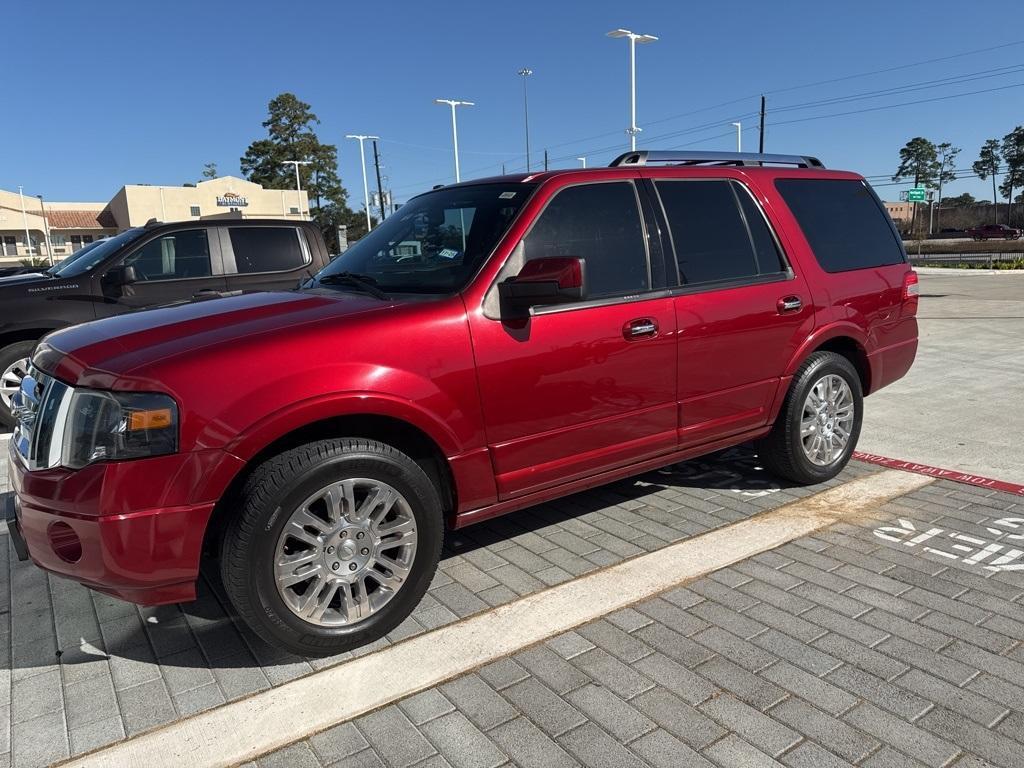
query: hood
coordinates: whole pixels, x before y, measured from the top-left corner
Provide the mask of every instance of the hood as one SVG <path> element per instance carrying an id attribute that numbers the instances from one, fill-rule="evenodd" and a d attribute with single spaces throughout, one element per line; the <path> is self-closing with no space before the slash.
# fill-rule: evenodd
<path id="1" fill-rule="evenodd" d="M 11 286 L 21 285 L 30 283 L 53 280 L 53 278 L 49 275 L 41 273 L 23 273 L 21 274 L 9 275 L 0 277 L 0 289 Z"/>
<path id="2" fill-rule="evenodd" d="M 246 345 L 258 342 L 260 336 L 306 332 L 359 315 L 388 308 L 394 303 L 358 294 L 338 292 L 305 291 L 252 293 L 190 304 L 136 312 L 83 324 L 47 335 L 37 351 L 36 364 L 64 380 L 84 386 L 110 388 L 119 379 L 178 356 L 197 353 L 214 347 Z"/>

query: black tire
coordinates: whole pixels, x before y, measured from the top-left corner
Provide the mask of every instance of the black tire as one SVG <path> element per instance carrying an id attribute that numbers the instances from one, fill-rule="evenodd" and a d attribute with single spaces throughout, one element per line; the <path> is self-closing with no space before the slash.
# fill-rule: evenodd
<path id="1" fill-rule="evenodd" d="M 242 488 L 239 510 L 225 529 L 221 554 L 221 573 L 225 590 L 242 619 L 263 639 L 273 645 L 306 656 L 328 656 L 353 649 L 379 639 L 399 625 L 420 602 L 436 570 L 443 540 L 444 522 L 439 492 L 422 468 L 408 456 L 385 443 L 359 438 L 341 438 L 308 443 L 267 460 L 252 473 Z M 350 627 L 323 627 L 303 620 L 292 612 L 280 595 L 274 580 L 274 562 L 278 539 L 294 508 L 326 485 L 350 477 L 370 478 L 389 484 L 406 498 L 415 517 L 418 537 L 412 567 L 402 588 L 374 614 Z"/>
<path id="2" fill-rule="evenodd" d="M 13 343 L 0 349 L 0 374 L 4 373 L 8 368 L 19 360 L 31 357 L 37 342 L 32 340 Z M 11 415 L 9 407 L 0 398 L 0 430 L 7 431 L 14 428 L 15 422 Z"/>
<path id="3" fill-rule="evenodd" d="M 777 475 L 800 485 L 810 485 L 830 480 L 844 469 L 855 449 L 861 429 L 863 414 L 863 397 L 860 376 L 847 357 L 831 352 L 816 352 L 809 356 L 796 372 L 771 432 L 755 444 L 760 459 L 765 468 Z M 815 464 L 807 457 L 800 439 L 800 425 L 804 403 L 811 389 L 820 379 L 829 374 L 838 375 L 844 379 L 852 392 L 854 404 L 854 418 L 849 441 L 842 455 L 830 464 L 823 466 Z"/>

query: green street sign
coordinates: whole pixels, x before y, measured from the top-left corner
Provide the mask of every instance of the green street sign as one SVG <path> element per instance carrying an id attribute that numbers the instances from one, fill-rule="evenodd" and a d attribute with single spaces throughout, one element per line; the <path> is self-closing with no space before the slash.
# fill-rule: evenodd
<path id="1" fill-rule="evenodd" d="M 907 202 L 922 202 L 926 200 L 926 188 L 916 187 L 908 190 L 907 193 Z"/>

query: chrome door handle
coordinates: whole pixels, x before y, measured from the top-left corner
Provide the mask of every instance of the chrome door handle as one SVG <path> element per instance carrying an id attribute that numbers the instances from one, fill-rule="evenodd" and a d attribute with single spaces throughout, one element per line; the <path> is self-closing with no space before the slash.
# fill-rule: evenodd
<path id="1" fill-rule="evenodd" d="M 797 296 L 787 296 L 778 300 L 777 307 L 779 314 L 785 314 L 799 312 L 802 308 L 802 300 Z"/>
<path id="2" fill-rule="evenodd" d="M 623 335 L 628 339 L 637 339 L 657 336 L 658 331 L 658 326 L 656 321 L 650 318 L 641 318 L 630 321 L 623 326 Z"/>

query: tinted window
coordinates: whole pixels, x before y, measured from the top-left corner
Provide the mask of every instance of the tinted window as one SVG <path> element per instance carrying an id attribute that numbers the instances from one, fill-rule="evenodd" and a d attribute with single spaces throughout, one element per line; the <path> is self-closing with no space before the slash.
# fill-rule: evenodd
<path id="1" fill-rule="evenodd" d="M 229 232 L 238 273 L 245 274 L 286 271 L 302 267 L 306 262 L 299 240 L 298 232 L 295 228 L 273 227 L 230 227 Z"/>
<path id="2" fill-rule="evenodd" d="M 875 195 L 865 183 L 855 180 L 802 179 L 781 179 L 776 182 L 778 190 L 796 218 L 820 265 L 828 273 L 903 263 L 904 259 L 901 247 L 892 230 L 889 220 Z"/>
<path id="3" fill-rule="evenodd" d="M 211 265 L 206 229 L 197 229 L 171 233 L 159 237 L 147 243 L 126 259 L 125 264 L 134 266 L 137 279 L 141 281 L 153 281 L 211 276 Z"/>
<path id="4" fill-rule="evenodd" d="M 514 183 L 455 186 L 436 190 L 412 199 L 333 261 L 317 277 L 324 277 L 341 272 L 349 272 L 372 278 L 384 291 L 438 293 L 460 290 L 491 254 L 533 191 L 534 185 Z M 337 288 L 337 284 L 329 282 L 321 284 Z"/>
<path id="5" fill-rule="evenodd" d="M 741 214 L 740 197 L 748 197 L 746 192 L 728 181 L 660 181 L 656 183 L 668 221 L 682 282 L 692 284 L 752 277 L 764 272 L 779 272 L 779 258 L 759 212 L 745 217 Z M 759 253 L 755 250 L 751 235 L 760 222 L 763 228 L 757 229 L 762 248 L 766 249 L 764 270 L 759 265 Z M 750 210 L 756 213 L 756 207 L 749 205 Z"/>
<path id="6" fill-rule="evenodd" d="M 79 248 L 75 254 L 62 261 L 49 271 L 53 274 L 64 278 L 71 278 L 79 276 L 91 270 L 106 258 L 113 255 L 117 250 L 145 234 L 145 230 L 141 228 L 132 228 L 114 237 L 97 241 L 86 248 Z M 73 243 L 76 236 L 72 236 Z"/>
<path id="7" fill-rule="evenodd" d="M 787 267 L 763 214 L 748 192 L 736 186 L 737 197 L 740 203 L 743 214 L 746 220 L 757 257 L 759 269 L 762 274 L 785 272 Z"/>
<path id="8" fill-rule="evenodd" d="M 571 256 L 585 259 L 588 293 L 591 298 L 634 293 L 649 289 L 647 258 L 642 227 L 633 184 L 615 182 L 570 187 L 557 193 L 547 206 L 524 241 L 524 259 L 529 260 L 545 257 Z"/>

